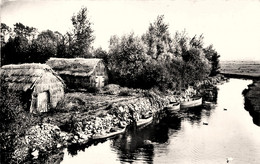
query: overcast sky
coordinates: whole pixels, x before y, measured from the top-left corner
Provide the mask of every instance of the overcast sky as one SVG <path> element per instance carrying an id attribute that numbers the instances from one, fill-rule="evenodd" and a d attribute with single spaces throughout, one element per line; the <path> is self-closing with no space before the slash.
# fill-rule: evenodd
<path id="1" fill-rule="evenodd" d="M 155 0 L 151 1 L 147 0 L 139 1 L 117 1 L 113 0 L 105 1 L 86 1 L 80 0 L 74 1 L 48 0 L 12 1 L 2 0 L 1 7 L 1 22 L 5 23 L 12 28 L 15 23 L 20 22 L 28 26 L 32 26 L 36 28 L 40 31 L 49 29 L 63 33 L 72 29 L 71 21 L 70 20 L 73 14 L 78 12 L 83 5 L 88 8 L 91 22 L 93 22 L 94 35 L 96 36 L 94 47 L 100 47 L 107 49 L 110 36 L 115 35 L 121 36 L 133 32 L 140 36 L 147 31 L 149 24 L 153 22 L 158 15 L 165 15 L 165 22 L 169 24 L 171 36 L 177 31 L 182 31 L 185 29 L 190 36 L 199 35 L 203 33 L 204 37 L 205 45 L 213 44 L 214 48 L 221 54 L 221 60 L 260 60 L 260 0 L 220 0 L 216 1 L 210 0 L 195 0 L 185 1 L 181 0 L 163 1 Z"/>

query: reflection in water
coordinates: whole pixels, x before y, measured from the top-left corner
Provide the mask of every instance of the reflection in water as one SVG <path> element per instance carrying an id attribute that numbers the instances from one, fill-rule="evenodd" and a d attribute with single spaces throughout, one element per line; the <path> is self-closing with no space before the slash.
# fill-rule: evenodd
<path id="1" fill-rule="evenodd" d="M 166 145 L 162 147 L 164 151 L 167 151 L 167 147 L 169 146 L 169 140 L 170 138 L 178 135 L 181 131 L 181 124 L 182 120 L 186 120 L 191 124 L 201 124 L 202 115 L 208 118 L 210 115 L 211 111 L 210 109 L 206 109 L 202 106 L 197 107 L 183 109 L 179 112 L 171 115 L 166 111 L 163 111 L 156 116 L 153 124 L 141 129 L 129 129 L 123 136 L 113 140 L 111 146 L 117 151 L 120 161 L 127 162 L 131 163 L 135 161 L 140 161 L 148 163 L 153 163 L 153 159 L 155 155 L 154 145 Z"/>
<path id="2" fill-rule="evenodd" d="M 144 160 L 149 163 L 150 162 L 152 163 L 154 153 L 153 149 L 153 145 L 145 143 L 145 141 L 151 140 L 151 136 L 149 131 L 147 131 L 148 127 L 146 127 L 141 131 L 134 128 L 132 129 L 128 129 L 126 133 L 120 138 L 116 139 L 112 142 L 112 147 L 114 147 L 118 152 L 119 157 L 120 161 L 128 162 L 132 162 L 136 160 L 140 160 L 142 161 Z"/>
<path id="3" fill-rule="evenodd" d="M 183 110 L 182 113 L 183 113 L 185 117 L 184 118 L 190 122 L 192 124 L 200 124 L 201 120 L 202 108 L 201 106 L 197 107 L 189 108 Z"/>
<path id="4" fill-rule="evenodd" d="M 178 113 L 177 114 L 178 117 L 189 122 L 192 125 L 197 124 L 195 125 L 201 124 L 202 117 L 208 118 L 214 110 L 213 105 L 209 107 L 209 106 L 204 107 L 206 106 L 201 105 L 201 106 L 189 108 L 181 109 L 182 110 Z"/>
<path id="5" fill-rule="evenodd" d="M 155 120 L 153 124 L 146 127 L 140 129 L 130 128 L 127 131 L 122 137 L 116 139 L 112 141 L 112 146 L 118 153 L 120 161 L 125 162 L 129 162 L 131 163 L 135 161 L 140 161 L 148 163 L 153 163 L 154 151 L 154 144 L 163 144 L 168 142 L 169 136 L 169 128 L 177 130 L 180 129 L 180 124 L 181 120 L 177 117 L 164 117 L 157 120 Z"/>
<path id="6" fill-rule="evenodd" d="M 203 99 L 204 101 L 208 101 L 214 103 L 218 102 L 217 101 L 218 95 L 218 88 L 214 86 L 211 86 L 213 87 L 203 89 L 201 94 L 203 95 Z"/>
<path id="7" fill-rule="evenodd" d="M 108 139 L 100 139 L 102 140 L 92 141 L 91 141 L 85 144 L 73 144 L 68 146 L 67 150 L 69 155 L 74 156 L 75 156 L 79 153 L 77 152 L 84 151 L 89 147 L 93 146 L 97 146 L 99 143 L 103 143 Z"/>
<path id="8" fill-rule="evenodd" d="M 62 161 L 64 156 L 64 152 L 60 151 L 55 151 L 57 152 L 54 152 L 50 154 L 48 153 L 49 154 L 45 153 L 47 154 L 42 154 L 37 158 L 39 159 L 32 159 L 31 158 L 30 163 L 39 164 L 44 164 L 42 163 L 51 164 L 58 164 Z"/>

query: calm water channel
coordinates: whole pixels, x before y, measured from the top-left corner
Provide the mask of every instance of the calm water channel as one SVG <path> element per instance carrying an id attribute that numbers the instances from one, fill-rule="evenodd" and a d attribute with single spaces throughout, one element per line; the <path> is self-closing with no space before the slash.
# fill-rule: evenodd
<path id="1" fill-rule="evenodd" d="M 230 79 L 230 82 L 218 86 L 218 94 L 216 104 L 210 109 L 206 109 L 202 107 L 184 110 L 181 117 L 171 116 L 173 117 L 165 117 L 158 119 L 152 124 L 137 131 L 124 134 L 100 143 L 93 144 L 80 150 L 70 149 L 66 149 L 62 164 L 81 163 L 159 163 L 173 163 L 182 164 L 189 163 L 206 164 L 217 163 L 215 164 L 227 163 L 226 157 L 233 157 L 232 163 L 241 164 L 260 164 L 260 127 L 254 124 L 250 115 L 244 108 L 244 98 L 241 92 L 253 81 L 249 80 Z M 202 123 L 208 122 L 208 126 Z"/>

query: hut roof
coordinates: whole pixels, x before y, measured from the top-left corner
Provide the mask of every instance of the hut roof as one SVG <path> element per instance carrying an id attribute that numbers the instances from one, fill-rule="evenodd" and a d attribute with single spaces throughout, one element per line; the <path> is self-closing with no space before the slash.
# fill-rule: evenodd
<path id="1" fill-rule="evenodd" d="M 90 76 L 93 72 L 98 63 L 102 61 L 102 59 L 94 58 L 88 58 L 90 59 L 82 58 L 51 58 L 45 63 L 47 64 L 59 74 L 69 75 L 76 76 Z"/>
<path id="2" fill-rule="evenodd" d="M 21 90 L 25 91 L 30 88 L 32 88 L 39 78 L 40 79 L 46 72 L 50 72 L 55 76 L 64 84 L 63 80 L 47 65 L 46 64 L 30 63 L 25 64 L 14 65 L 14 64 L 9 65 L 5 65 L 1 67 L 0 71 L 1 85 L 7 85 L 9 89 L 16 90 Z"/>

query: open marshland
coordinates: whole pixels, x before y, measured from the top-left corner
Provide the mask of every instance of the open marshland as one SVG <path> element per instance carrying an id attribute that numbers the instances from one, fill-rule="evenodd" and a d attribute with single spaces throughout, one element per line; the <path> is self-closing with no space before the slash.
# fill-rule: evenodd
<path id="1" fill-rule="evenodd" d="M 239 76 L 243 76 L 255 78 L 256 77 L 260 78 L 260 61 L 222 61 L 220 62 L 221 68 L 221 73 L 230 75 Z"/>

